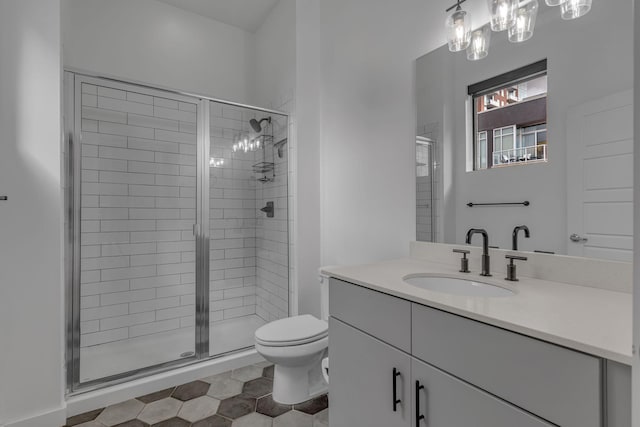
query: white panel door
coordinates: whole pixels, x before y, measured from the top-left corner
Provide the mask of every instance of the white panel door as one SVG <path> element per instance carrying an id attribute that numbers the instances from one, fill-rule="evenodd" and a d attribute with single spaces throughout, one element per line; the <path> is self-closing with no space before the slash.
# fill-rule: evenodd
<path id="1" fill-rule="evenodd" d="M 631 91 L 624 91 L 574 107 L 568 112 L 567 135 L 567 171 L 568 193 L 567 197 L 568 251 L 569 255 L 624 261 L 632 261 L 633 213 L 633 101 Z"/>

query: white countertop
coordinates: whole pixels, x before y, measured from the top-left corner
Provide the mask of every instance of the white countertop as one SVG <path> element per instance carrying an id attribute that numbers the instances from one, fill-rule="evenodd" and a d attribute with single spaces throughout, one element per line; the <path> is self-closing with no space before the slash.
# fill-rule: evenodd
<path id="1" fill-rule="evenodd" d="M 364 265 L 326 268 L 322 270 L 327 275 L 418 303 L 573 349 L 628 365 L 632 364 L 632 296 L 628 293 L 522 277 L 518 282 L 504 281 L 502 275 L 487 278 L 479 276 L 477 272 L 460 273 L 453 266 L 412 258 L 405 258 Z M 514 296 L 489 298 L 453 295 L 421 289 L 405 283 L 402 278 L 417 274 L 430 274 L 467 279 L 492 284 L 513 290 Z"/>

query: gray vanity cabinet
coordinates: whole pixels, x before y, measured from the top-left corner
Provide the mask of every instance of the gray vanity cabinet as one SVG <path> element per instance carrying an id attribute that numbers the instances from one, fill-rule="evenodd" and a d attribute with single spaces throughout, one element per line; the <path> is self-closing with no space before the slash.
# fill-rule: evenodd
<path id="1" fill-rule="evenodd" d="M 331 426 L 356 427 L 413 427 L 411 421 L 410 356 L 334 318 L 329 319 L 330 376 L 330 391 L 329 396 L 330 420 Z M 394 408 L 394 384 L 396 404 Z M 338 387 L 331 387 L 332 383 L 338 384 Z M 394 377 L 394 370 L 400 374 Z"/>
<path id="2" fill-rule="evenodd" d="M 412 377 L 414 384 L 412 388 L 412 397 L 414 426 L 421 427 L 441 427 L 462 426 L 485 427 L 551 427 L 552 425 L 497 398 L 479 389 L 457 379 L 431 366 L 412 357 Z"/>

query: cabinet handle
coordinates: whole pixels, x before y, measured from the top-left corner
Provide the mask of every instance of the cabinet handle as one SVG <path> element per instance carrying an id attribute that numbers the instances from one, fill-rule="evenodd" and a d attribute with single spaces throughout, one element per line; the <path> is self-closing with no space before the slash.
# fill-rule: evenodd
<path id="1" fill-rule="evenodd" d="M 397 398 L 397 377 L 401 375 L 400 371 L 395 368 L 394 366 L 393 371 L 393 411 L 396 412 L 397 410 L 397 405 L 402 402 L 401 401 L 401 400 Z"/>
<path id="2" fill-rule="evenodd" d="M 415 398 L 416 402 L 415 415 L 415 422 L 416 427 L 420 427 L 420 421 L 424 419 L 425 417 L 424 415 L 420 413 L 420 391 L 424 389 L 424 385 L 421 385 L 419 380 L 416 380 L 415 385 Z"/>

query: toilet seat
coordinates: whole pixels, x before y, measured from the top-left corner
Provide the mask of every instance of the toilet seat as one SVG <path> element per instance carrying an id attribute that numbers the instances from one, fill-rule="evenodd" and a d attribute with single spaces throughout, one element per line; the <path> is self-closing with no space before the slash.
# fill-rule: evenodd
<path id="1" fill-rule="evenodd" d="M 305 344 L 321 340 L 328 335 L 328 323 L 309 315 L 301 315 L 282 319 L 269 323 L 259 328 L 255 333 L 255 339 L 258 344 L 268 347 L 285 347 Z"/>

